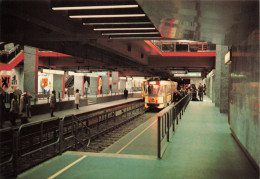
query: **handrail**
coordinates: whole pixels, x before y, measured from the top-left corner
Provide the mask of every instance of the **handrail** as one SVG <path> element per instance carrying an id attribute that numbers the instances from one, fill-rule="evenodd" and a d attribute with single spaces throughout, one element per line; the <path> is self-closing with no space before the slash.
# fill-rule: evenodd
<path id="1" fill-rule="evenodd" d="M 90 144 L 91 140 L 91 129 L 86 125 L 84 125 L 83 121 L 78 118 L 77 116 L 73 115 L 74 119 L 78 120 L 76 121 L 80 123 L 81 123 L 82 127 L 82 129 L 85 128 L 86 129 L 86 133 L 88 133 L 89 138 L 88 139 L 87 146 L 86 144 L 87 148 Z"/>
<path id="2" fill-rule="evenodd" d="M 178 124 L 178 119 L 180 118 L 181 120 L 181 115 L 183 115 L 183 112 L 186 108 L 188 104 L 191 99 L 191 95 L 189 94 L 188 94 L 184 97 L 178 102 L 167 107 L 160 112 L 158 114 L 158 122 L 157 120 L 158 125 L 157 132 L 158 130 L 157 139 L 157 154 L 158 158 L 162 158 L 163 154 L 165 151 L 167 147 L 169 141 L 175 130 L 175 123 Z"/>
<path id="3" fill-rule="evenodd" d="M 50 147 L 51 151 L 51 156 L 52 156 L 56 155 L 61 154 L 69 148 L 77 148 L 80 143 L 84 148 L 89 146 L 92 138 L 91 135 L 91 130 L 88 126 L 88 121 L 92 117 L 85 119 L 81 119 L 77 116 L 72 114 L 73 115 L 67 115 L 62 118 L 53 118 L 42 121 L 28 123 L 20 126 L 16 129 L 4 129 L 0 132 L 10 131 L 14 139 L 5 138 L 8 140 L 2 140 L 2 144 L 8 144 L 8 152 L 2 158 L 4 159 L 0 163 L 0 167 L 12 166 L 13 170 L 11 173 L 15 175 L 23 170 L 29 166 L 22 166 L 18 165 L 21 158 L 29 156 L 36 153 L 36 157 L 39 153 L 46 152 L 50 151 L 45 149 Z M 106 110 L 105 117 L 99 122 L 103 122 L 107 120 L 114 119 L 123 115 L 133 113 L 133 110 L 140 110 L 144 106 L 139 102 L 135 104 L 126 104 L 122 106 L 118 106 L 114 109 Z M 119 110 L 124 109 L 124 113 L 120 113 L 116 114 L 116 111 L 121 111 Z M 42 161 L 49 157 L 50 155 L 48 155 L 43 158 L 39 161 Z M 95 117 L 99 116 L 104 114 L 98 113 Z M 6 136 L 11 136 L 8 134 L 0 133 Z M 66 145 L 63 143 L 66 142 Z M 70 118 L 67 120 L 65 119 Z M 82 130 L 83 132 L 79 131 Z M 1 151 L 5 152 L 4 150 Z"/>
<path id="4" fill-rule="evenodd" d="M 19 148 L 21 141 L 21 133 L 22 129 L 27 127 L 36 125 L 38 125 L 36 124 L 41 125 L 41 132 L 40 130 L 41 136 L 40 136 L 42 140 L 43 127 L 43 124 L 48 122 L 50 121 L 61 120 L 57 117 L 53 119 L 49 119 L 45 121 L 43 121 L 32 123 L 25 124 L 21 125 L 18 129 L 17 137 L 18 141 L 18 146 L 17 150 Z M 48 147 L 59 143 L 60 139 L 60 134 L 56 141 L 51 143 L 47 145 L 42 146 L 36 149 L 26 153 L 22 154 L 19 151 L 18 154 L 19 156 L 24 157 L 31 154 L 44 149 Z"/>

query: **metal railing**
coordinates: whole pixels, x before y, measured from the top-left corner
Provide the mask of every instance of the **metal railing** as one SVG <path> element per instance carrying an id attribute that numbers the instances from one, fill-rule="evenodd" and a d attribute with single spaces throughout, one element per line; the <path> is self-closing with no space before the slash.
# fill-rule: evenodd
<path id="1" fill-rule="evenodd" d="M 93 127 L 98 126 L 102 123 L 122 117 L 124 115 L 126 116 L 136 110 L 144 108 L 143 102 L 142 101 L 132 104 L 126 104 L 115 108 L 107 109 L 104 113 L 103 111 L 91 116 L 81 115 L 76 116 L 74 115 L 69 115 L 62 118 L 55 118 L 37 122 L 33 122 L 21 125 L 18 129 L 6 129 L 0 130 L 0 159 L 1 175 L 5 176 L 5 172 L 11 172 L 13 176 L 52 157 L 63 153 L 63 152 L 71 149 L 76 150 L 80 147 L 84 149 L 89 146 L 92 138 L 92 130 L 89 126 Z M 7 170 L 2 170 L 3 167 Z"/>
<path id="2" fill-rule="evenodd" d="M 158 134 L 157 139 L 157 154 L 158 158 L 162 158 L 163 154 L 165 151 L 167 147 L 168 143 L 173 135 L 175 131 L 176 125 L 178 125 L 179 121 L 180 118 L 181 120 L 181 117 L 191 99 L 191 94 L 189 94 L 184 97 L 178 102 L 169 106 L 160 112 L 158 114 L 158 126 L 157 130 Z"/>

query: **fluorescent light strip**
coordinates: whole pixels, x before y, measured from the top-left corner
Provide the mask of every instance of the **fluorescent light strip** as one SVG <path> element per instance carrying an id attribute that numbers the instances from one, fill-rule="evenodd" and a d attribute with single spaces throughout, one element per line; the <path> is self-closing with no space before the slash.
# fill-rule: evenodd
<path id="1" fill-rule="evenodd" d="M 98 31 L 111 30 L 155 30 L 155 28 L 151 27 L 153 28 L 95 28 L 94 31 Z"/>
<path id="2" fill-rule="evenodd" d="M 111 15 L 73 15 L 68 17 L 73 18 L 104 18 L 119 17 L 143 17 L 146 15 L 144 14 L 113 14 Z"/>
<path id="3" fill-rule="evenodd" d="M 102 33 L 102 35 L 135 35 L 142 34 L 140 35 L 145 34 L 161 34 L 158 32 L 137 32 L 135 33 Z"/>
<path id="4" fill-rule="evenodd" d="M 148 39 L 155 38 L 160 39 L 163 37 L 110 37 L 110 39 Z"/>
<path id="5" fill-rule="evenodd" d="M 85 6 L 69 7 L 54 7 L 51 9 L 56 10 L 82 10 L 97 9 L 113 9 L 128 8 L 138 8 L 138 5 L 107 5 L 103 6 Z"/>
<path id="6" fill-rule="evenodd" d="M 106 23 L 83 23 L 83 25 L 115 25 L 130 24 L 153 24 L 150 22 L 107 22 L 109 23 L 104 22 Z"/>

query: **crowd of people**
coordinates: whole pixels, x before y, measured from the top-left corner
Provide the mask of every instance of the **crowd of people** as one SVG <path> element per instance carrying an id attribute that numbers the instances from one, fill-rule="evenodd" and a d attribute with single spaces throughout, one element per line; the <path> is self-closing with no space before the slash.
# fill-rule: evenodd
<path id="1" fill-rule="evenodd" d="M 12 93 L 10 95 L 10 109 L 8 110 L 5 105 L 4 96 L 4 92 L 0 90 L 0 128 L 4 127 L 3 126 L 3 122 L 6 120 L 9 120 L 13 127 L 17 125 L 16 121 L 21 118 L 21 124 L 24 124 L 29 122 L 28 118 L 31 118 L 31 104 L 32 96 L 29 92 L 25 92 L 20 95 L 19 95 Z M 54 118 L 54 114 L 56 103 L 56 92 L 52 90 L 52 94 L 50 96 L 50 116 Z M 79 109 L 80 100 L 80 96 L 79 91 L 77 88 L 75 95 L 75 101 L 76 109 Z"/>
<path id="2" fill-rule="evenodd" d="M 197 99 L 197 93 L 198 91 L 198 95 L 200 99 L 198 100 L 203 101 L 203 94 L 206 95 L 206 86 L 204 83 L 203 87 L 201 83 L 199 83 L 198 90 L 195 85 L 195 84 L 185 86 L 185 90 L 182 86 L 180 89 L 180 90 L 175 89 L 174 93 L 173 94 L 173 102 L 176 103 L 180 100 L 185 96 L 188 94 L 192 93 L 192 97 L 193 99 Z"/>
<path id="3" fill-rule="evenodd" d="M 25 92 L 21 94 L 20 99 L 18 99 L 18 95 L 17 95 L 13 93 L 10 94 L 11 101 L 10 102 L 10 111 L 7 111 L 5 105 L 3 92 L 0 92 L 0 127 L 2 128 L 4 119 L 8 119 L 14 127 L 15 125 L 16 127 L 16 120 L 20 118 L 21 120 L 21 124 L 29 123 L 28 118 L 31 118 L 31 103 L 30 103 L 32 96 L 29 92 Z"/>

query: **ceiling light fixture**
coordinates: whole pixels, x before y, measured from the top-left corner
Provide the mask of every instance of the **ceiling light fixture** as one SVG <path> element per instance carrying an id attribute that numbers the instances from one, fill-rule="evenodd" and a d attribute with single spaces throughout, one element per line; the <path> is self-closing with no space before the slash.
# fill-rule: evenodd
<path id="1" fill-rule="evenodd" d="M 150 22 L 105 22 L 103 23 L 83 23 L 83 25 L 117 25 L 132 24 L 153 24 Z"/>
<path id="2" fill-rule="evenodd" d="M 147 37 L 143 36 L 145 37 L 110 37 L 110 39 L 151 39 L 154 38 L 159 39 L 162 37 Z"/>
<path id="3" fill-rule="evenodd" d="M 56 10 L 83 10 L 98 9 L 113 9 L 128 8 L 138 8 L 138 5 L 107 5 L 103 6 L 83 6 L 67 7 L 54 7 L 51 9 Z"/>
<path id="4" fill-rule="evenodd" d="M 133 33 L 135 32 L 131 33 L 102 33 L 102 35 L 137 35 L 142 34 L 140 35 L 145 34 L 143 35 L 148 34 L 161 34 L 158 32 L 139 32 Z"/>
<path id="5" fill-rule="evenodd" d="M 113 17 L 111 18 L 116 17 L 143 17 L 146 15 L 144 14 L 112 14 L 110 15 L 72 15 L 68 17 L 73 18 L 109 18 Z"/>
<path id="6" fill-rule="evenodd" d="M 112 30 L 116 30 L 114 31 L 119 30 L 155 30 L 155 28 L 151 27 L 147 28 L 94 28 L 94 31 L 99 31 Z"/>

